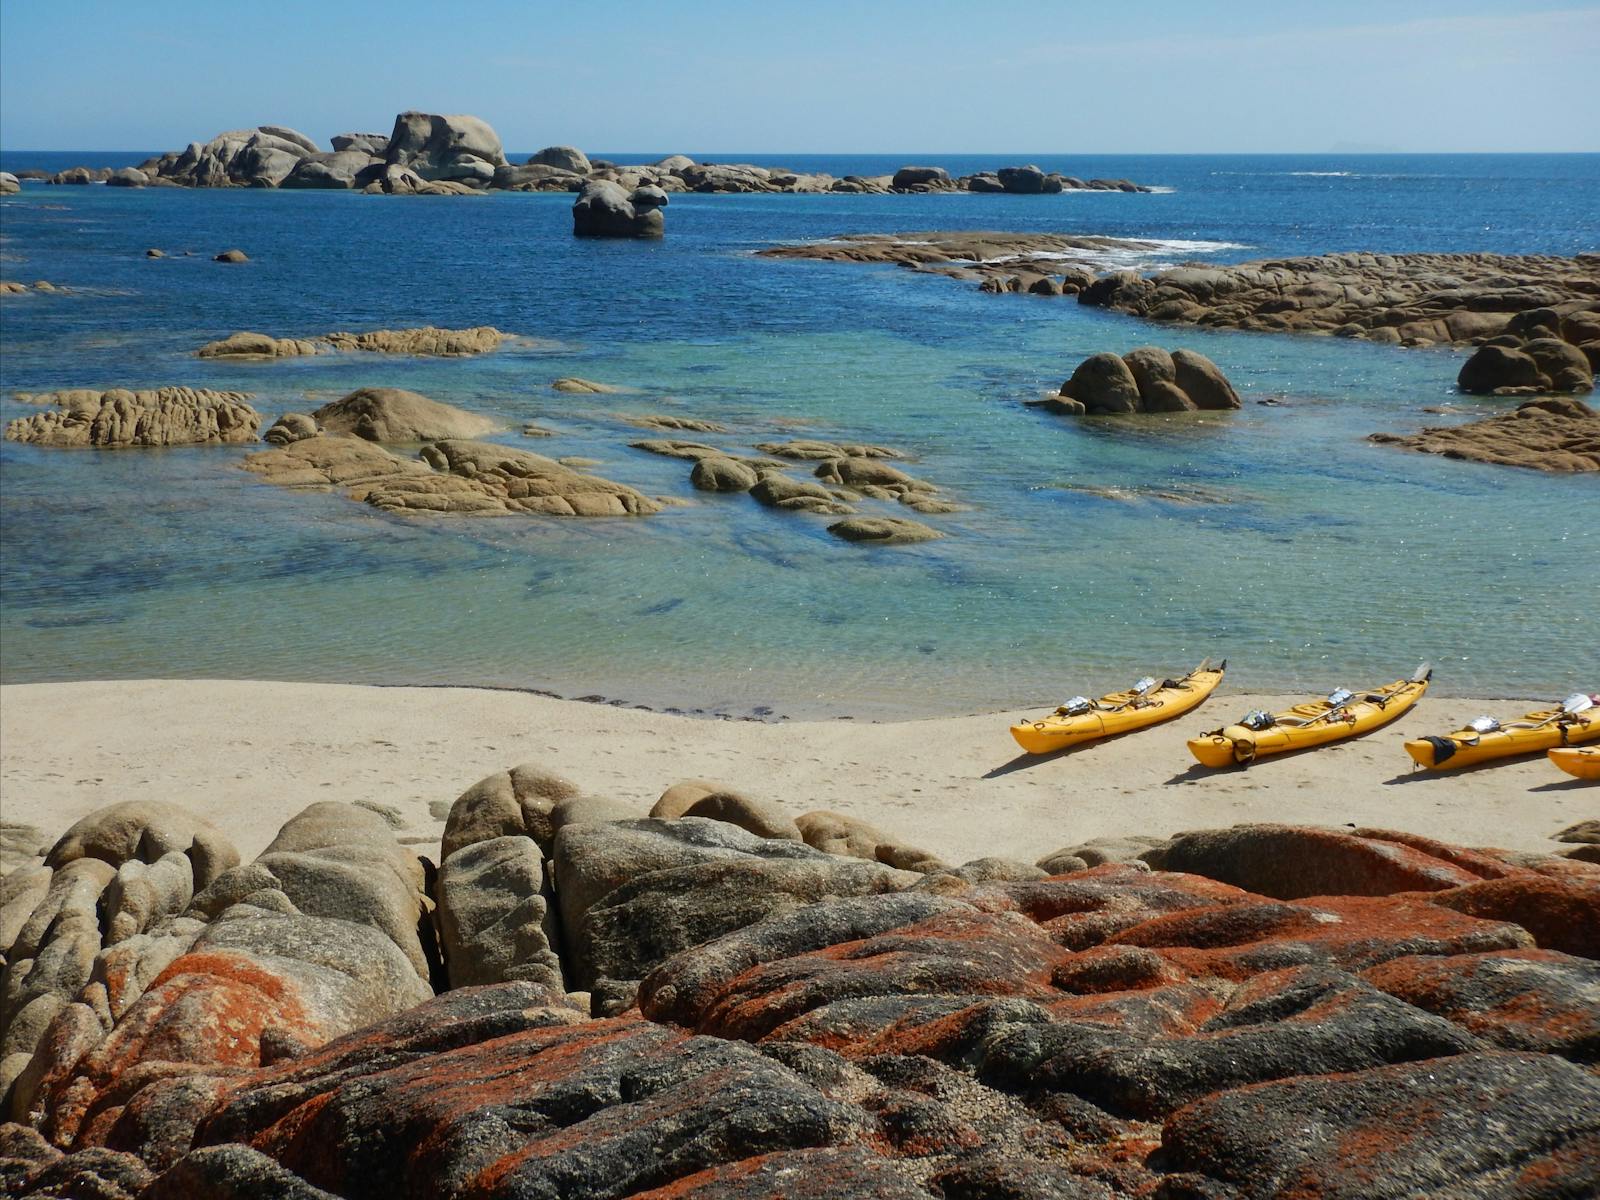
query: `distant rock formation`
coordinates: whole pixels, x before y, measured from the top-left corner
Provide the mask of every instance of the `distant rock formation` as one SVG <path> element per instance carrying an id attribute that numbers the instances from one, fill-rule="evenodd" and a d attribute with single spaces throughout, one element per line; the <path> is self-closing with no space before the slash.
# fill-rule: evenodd
<path id="1" fill-rule="evenodd" d="M 668 204 L 667 193 L 653 186 L 639 186 L 630 195 L 619 184 L 606 180 L 595 180 L 585 184 L 572 208 L 575 235 L 581 237 L 626 238 L 660 238 L 664 232 L 664 219 L 661 209 Z"/>
<path id="2" fill-rule="evenodd" d="M 253 332 L 240 332 L 202 346 L 196 353 L 200 358 L 278 358 L 353 351 L 424 356 L 455 357 L 491 352 L 513 336 L 488 326 L 454 330 L 427 326 L 414 329 L 369 331 L 364 333 L 334 332 L 310 338 L 277 338 Z"/>
<path id="3" fill-rule="evenodd" d="M 63 448 L 118 448 L 254 442 L 262 418 L 248 402 L 250 394 L 183 387 L 169 387 L 150 390 L 66 391 L 29 397 L 32 403 L 54 404 L 53 410 L 15 419 L 6 425 L 4 435 L 7 440 Z"/>
<path id="4" fill-rule="evenodd" d="M 8 195 L 20 193 L 21 183 L 17 176 L 9 172 L 0 171 L 0 195 Z"/>
<path id="5" fill-rule="evenodd" d="M 1209 358 L 1192 351 L 1179 350 L 1169 353 L 1157 347 L 1141 347 L 1121 356 L 1109 353 L 1098 353 L 1084 360 L 1060 389 L 1059 394 L 1033 403 L 1069 415 L 1098 415 L 1238 409 L 1242 401 L 1224 375 Z"/>
<path id="6" fill-rule="evenodd" d="M 154 176 L 186 187 L 218 187 L 239 186 L 276 187 L 291 173 L 303 158 L 321 153 L 321 148 L 313 141 L 297 131 L 280 126 L 264 125 L 253 129 L 224 132 L 204 143 L 192 143 L 181 152 L 170 152 L 139 164 L 139 168 L 147 177 Z"/>
<path id="7" fill-rule="evenodd" d="M 233 131 L 137 165 L 150 184 L 169 186 L 234 186 L 359 189 L 371 193 L 430 195 L 473 195 L 487 188 L 518 191 L 581 191 L 588 181 L 614 182 L 629 193 L 646 186 L 669 192 L 734 193 L 882 194 L 968 191 L 1030 195 L 1075 190 L 1140 192 L 1154 189 L 1125 180 L 1085 179 L 1045 172 L 1031 164 L 955 178 L 938 166 L 905 166 L 892 175 L 842 177 L 741 163 L 700 163 L 685 155 L 672 155 L 650 164 L 619 164 L 591 159 L 575 146 L 547 146 L 520 165 L 507 162 L 497 133 L 482 118 L 412 112 L 398 114 L 392 134 L 341 133 L 332 137 L 328 153 L 298 132 L 276 125 Z M 113 169 L 76 167 L 45 177 L 55 184 L 112 182 Z"/>
<path id="8" fill-rule="evenodd" d="M 1600 413 L 1579 400 L 1553 398 L 1526 402 L 1512 412 L 1461 425 L 1425 428 L 1414 435 L 1378 433 L 1369 436 L 1371 441 L 1473 462 L 1515 466 L 1557 473 L 1600 471 Z"/>
<path id="9" fill-rule="evenodd" d="M 384 162 L 389 166 L 406 168 L 424 180 L 461 182 L 477 187 L 485 187 L 492 181 L 497 167 L 505 165 L 506 161 L 499 137 L 488 123 L 476 117 L 465 115 L 444 116 L 410 111 L 398 115 L 385 150 Z"/>

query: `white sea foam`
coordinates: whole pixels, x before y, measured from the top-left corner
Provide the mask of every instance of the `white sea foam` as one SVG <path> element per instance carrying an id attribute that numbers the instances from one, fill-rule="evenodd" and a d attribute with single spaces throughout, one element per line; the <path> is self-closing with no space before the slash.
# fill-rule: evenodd
<path id="1" fill-rule="evenodd" d="M 1143 244 L 1100 248 L 1087 248 L 1064 251 L 1043 251 L 1001 256 L 978 263 L 963 259 L 953 265 L 1001 265 L 1031 261 L 1062 261 L 1103 268 L 1137 266 L 1143 268 L 1163 268 L 1173 265 L 1180 259 L 1217 253 L 1224 251 L 1251 249 L 1247 244 L 1218 241 L 1172 239 L 1129 239 Z"/>
<path id="2" fill-rule="evenodd" d="M 1348 171 L 1294 171 L 1285 173 L 1295 177 L 1356 177 L 1356 173 Z"/>

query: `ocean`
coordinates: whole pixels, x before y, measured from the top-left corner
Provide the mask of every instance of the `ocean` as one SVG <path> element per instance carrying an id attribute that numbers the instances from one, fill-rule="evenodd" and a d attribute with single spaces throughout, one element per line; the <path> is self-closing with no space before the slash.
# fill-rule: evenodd
<path id="1" fill-rule="evenodd" d="M 507 445 L 597 461 L 596 473 L 690 503 L 638 521 L 399 519 L 331 495 L 278 491 L 237 468 L 245 447 L 75 453 L 0 443 L 0 681 L 208 677 L 515 687 L 735 717 L 931 715 L 1050 703 L 1227 656 L 1230 690 L 1324 692 L 1391 681 L 1430 659 L 1443 693 L 1556 697 L 1595 683 L 1594 599 L 1600 586 L 1595 480 L 1448 461 L 1367 443 L 1366 434 L 1444 421 L 1421 410 L 1446 403 L 1474 416 L 1510 405 L 1453 393 L 1463 352 L 1154 325 L 1056 298 L 983 295 L 970 285 L 885 267 L 760 260 L 755 248 L 846 233 L 968 228 L 1112 235 L 1160 242 L 1149 256 L 1109 255 L 1106 266 L 1231 261 L 1339 250 L 1570 253 L 1600 249 L 1600 156 L 704 156 L 858 175 L 929 161 L 959 174 L 1023 161 L 1081 176 L 1128 177 L 1162 191 L 1041 196 L 672 196 L 661 243 L 579 241 L 570 235 L 570 195 L 403 199 L 334 193 L 27 186 L 0 202 L 0 277 L 57 282 L 74 294 L 8 297 L 0 310 L 0 419 L 36 411 L 11 399 L 14 390 L 183 384 L 251 391 L 267 421 L 369 385 L 400 386 L 505 420 Z M 747 453 L 755 442 L 793 436 L 891 443 L 965 512 L 927 519 L 949 536 L 920 546 L 865 548 L 836 541 L 822 519 L 692 490 L 686 463 L 630 448 L 643 434 L 622 417 L 667 412 L 723 422 L 728 435 L 693 435 Z M 1074 422 L 1023 407 L 1091 353 L 1147 344 L 1196 349 L 1218 362 L 1246 399 L 1239 413 Z M 199 344 L 240 329 L 288 335 L 420 325 L 492 325 L 539 341 L 470 360 L 417 360 L 360 355 L 232 364 L 193 358 Z M 3 153 L 0 169 L 130 164 L 145 154 Z M 570 397 L 548 388 L 564 374 L 630 387 L 632 394 Z M 236 245 L 253 261 L 227 268 L 209 257 Z M 556 438 L 520 438 L 528 420 L 554 428 Z M 646 162 L 666 152 L 602 156 Z"/>

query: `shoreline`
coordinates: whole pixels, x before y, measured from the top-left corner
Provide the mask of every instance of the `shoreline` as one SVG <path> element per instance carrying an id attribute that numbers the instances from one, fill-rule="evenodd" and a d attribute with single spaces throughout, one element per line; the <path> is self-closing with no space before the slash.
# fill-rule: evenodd
<path id="1" fill-rule="evenodd" d="M 1122 673 L 1127 676 L 1065 677 L 1059 698 L 1022 699 L 1014 702 L 980 701 L 974 706 L 950 710 L 922 710 L 872 703 L 852 711 L 798 706 L 786 712 L 774 698 L 754 698 L 750 708 L 684 706 L 693 702 L 669 703 L 595 692 L 561 691 L 551 687 L 490 682 L 320 680 L 258 676 L 146 676 L 12 680 L 0 678 L 0 694 L 17 688 L 99 686 L 165 683 L 179 685 L 232 684 L 318 688 L 476 692 L 527 696 L 562 703 L 645 713 L 707 723 L 742 723 L 773 726 L 843 722 L 869 726 L 986 718 L 1007 719 L 1049 711 L 1075 690 L 1098 695 L 1124 685 L 1141 672 L 1160 674 L 1159 669 L 1135 665 Z M 1571 691 L 1571 687 L 1550 689 L 1547 695 L 1532 694 L 1538 689 L 1451 690 L 1431 681 L 1426 700 L 1489 705 L 1547 707 Z M 1232 700 L 1259 707 L 1263 697 L 1286 705 L 1317 698 L 1322 692 L 1230 685 L 1226 679 L 1212 694 L 1209 703 Z M 1361 677 L 1360 687 L 1378 686 L 1383 681 Z M 1330 682 L 1343 686 L 1349 681 L 1330 678 Z"/>
<path id="2" fill-rule="evenodd" d="M 369 801 L 389 808 L 397 837 L 433 857 L 450 803 L 478 779 L 532 761 L 645 815 L 660 793 L 679 780 L 704 776 L 776 803 L 793 815 L 830 808 L 901 834 L 954 863 L 991 855 L 1032 861 L 1064 846 L 1094 838 L 1268 821 L 1399 829 L 1461 844 L 1552 853 L 1557 831 L 1594 814 L 1596 789 L 1561 774 L 1541 756 L 1459 773 L 1414 772 L 1400 744 L 1408 737 L 1451 730 L 1481 711 L 1480 701 L 1431 696 L 1390 726 L 1336 747 L 1214 773 L 1195 766 L 1183 741 L 1236 715 L 1237 706 L 1280 708 L 1294 698 L 1244 693 L 1143 732 L 1040 759 L 1022 755 L 1006 731 L 1007 718 L 1036 710 L 890 722 L 704 720 L 514 692 L 468 688 L 147 680 L 0 686 L 0 787 L 7 823 L 36 826 L 46 845 L 83 815 L 117 800 L 161 799 L 189 808 L 226 828 L 247 857 L 263 849 L 286 819 L 316 800 Z"/>

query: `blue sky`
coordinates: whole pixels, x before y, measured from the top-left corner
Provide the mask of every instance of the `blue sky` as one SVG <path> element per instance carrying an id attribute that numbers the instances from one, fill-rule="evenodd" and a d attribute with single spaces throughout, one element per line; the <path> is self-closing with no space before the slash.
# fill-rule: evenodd
<path id="1" fill-rule="evenodd" d="M 1593 83 L 1600 52 L 1600 3 L 1350 0 L 1338 6 L 1275 2 L 1004 0 L 810 0 L 559 3 L 285 0 L 269 5 L 190 0 L 0 0 L 0 144 L 10 149 L 160 150 L 262 122 L 288 124 L 323 142 L 336 131 L 387 130 L 400 109 L 474 113 L 489 121 L 513 151 L 569 142 L 593 150 L 720 152 L 1319 152 L 1360 146 L 1409 151 L 1600 151 L 1600 94 Z"/>

